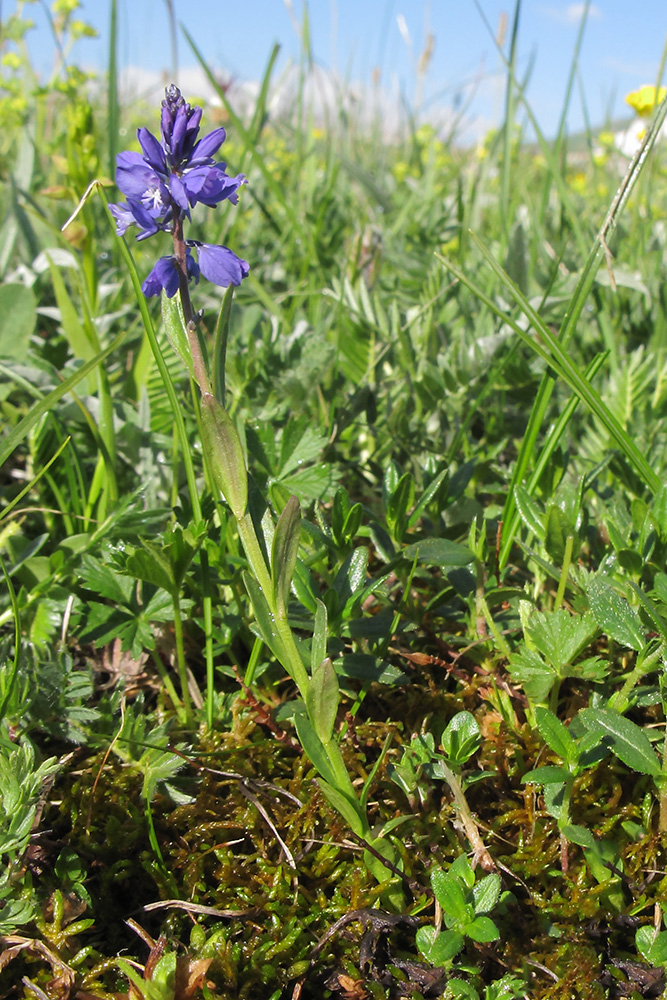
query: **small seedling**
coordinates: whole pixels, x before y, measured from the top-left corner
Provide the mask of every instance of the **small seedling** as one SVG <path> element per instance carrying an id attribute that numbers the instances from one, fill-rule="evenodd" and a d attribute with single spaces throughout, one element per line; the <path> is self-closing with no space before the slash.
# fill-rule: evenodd
<path id="1" fill-rule="evenodd" d="M 437 903 L 441 909 L 446 929 L 441 931 L 435 926 L 423 927 L 418 930 L 416 938 L 417 946 L 426 959 L 436 965 L 448 965 L 462 949 L 467 938 L 480 943 L 487 943 L 497 940 L 500 936 L 497 926 L 488 915 L 496 906 L 501 897 L 501 883 L 497 872 L 487 875 L 477 882 L 472 868 L 466 856 L 461 854 L 447 871 L 436 869 L 431 873 L 431 882 Z"/>

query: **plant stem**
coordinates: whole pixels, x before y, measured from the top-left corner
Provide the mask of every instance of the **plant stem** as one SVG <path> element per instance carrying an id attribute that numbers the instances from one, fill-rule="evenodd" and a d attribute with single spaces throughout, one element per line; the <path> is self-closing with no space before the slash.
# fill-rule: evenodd
<path id="1" fill-rule="evenodd" d="M 554 610 L 558 610 L 562 604 L 565 592 L 572 556 L 574 536 L 569 534 L 566 541 L 563 564 L 555 601 Z"/>
<path id="2" fill-rule="evenodd" d="M 442 758 L 439 765 L 451 790 L 458 813 L 466 835 L 474 851 L 473 868 L 477 862 L 487 871 L 495 871 L 496 866 L 480 835 L 479 830 L 473 817 L 458 777 Z"/>
<path id="3" fill-rule="evenodd" d="M 185 657 L 179 595 L 176 589 L 172 595 L 172 599 L 174 612 L 174 629 L 177 664 L 181 688 L 181 695 L 186 718 L 188 723 L 192 723 L 192 705 L 188 685 L 187 671 Z"/>
<path id="4" fill-rule="evenodd" d="M 187 249 L 183 233 L 183 219 L 175 218 L 172 233 L 175 259 L 179 275 L 179 289 L 188 340 L 193 364 L 194 376 L 202 392 L 213 393 L 208 375 L 197 332 L 197 318 L 194 313 L 189 293 L 189 286 L 187 268 Z"/>

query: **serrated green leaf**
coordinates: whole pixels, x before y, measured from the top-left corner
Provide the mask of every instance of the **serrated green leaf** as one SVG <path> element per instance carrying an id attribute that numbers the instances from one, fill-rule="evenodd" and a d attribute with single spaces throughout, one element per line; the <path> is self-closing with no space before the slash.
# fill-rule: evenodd
<path id="1" fill-rule="evenodd" d="M 308 424 L 307 417 L 296 420 L 292 419 L 283 430 L 278 468 L 276 472 L 276 477 L 283 480 L 292 473 L 315 461 L 320 455 L 327 442 L 326 438 Z"/>
<path id="2" fill-rule="evenodd" d="M 126 564 L 127 571 L 137 579 L 150 583 L 154 586 L 162 588 L 170 593 L 174 592 L 174 581 L 170 563 L 158 547 L 149 542 L 144 542 L 142 547 L 137 549 L 127 557 Z"/>
<path id="3" fill-rule="evenodd" d="M 135 584 L 131 578 L 118 574 L 111 568 L 88 554 L 81 558 L 79 573 L 80 583 L 94 592 L 96 596 L 106 598 L 120 604 L 129 604 Z"/>
<path id="4" fill-rule="evenodd" d="M 541 657 L 535 650 L 524 648 L 518 652 L 511 654 L 508 669 L 512 679 L 523 685 L 525 692 L 533 702 L 540 702 L 546 700 L 557 679 L 556 673 Z"/>
<path id="5" fill-rule="evenodd" d="M 563 609 L 557 611 L 539 612 L 535 611 L 530 616 L 525 628 L 527 636 L 560 677 L 567 676 L 567 669 L 578 655 L 583 651 L 597 633 L 596 621 L 592 614 L 574 615 Z"/>
<path id="6" fill-rule="evenodd" d="M 639 652 L 646 646 L 645 632 L 637 611 L 628 604 L 627 600 L 620 595 L 608 584 L 598 577 L 591 577 L 586 584 L 586 593 L 593 613 L 600 629 L 617 642 Z"/>

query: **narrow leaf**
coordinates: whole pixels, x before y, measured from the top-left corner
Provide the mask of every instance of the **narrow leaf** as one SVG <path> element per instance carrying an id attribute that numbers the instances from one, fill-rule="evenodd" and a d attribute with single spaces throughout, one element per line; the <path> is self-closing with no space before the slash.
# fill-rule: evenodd
<path id="1" fill-rule="evenodd" d="M 239 436 L 231 417 L 211 393 L 203 393 L 201 407 L 203 444 L 214 480 L 237 520 L 241 520 L 245 514 L 248 498 L 248 481 L 244 455 Z"/>
<path id="2" fill-rule="evenodd" d="M 327 610 L 325 605 L 319 598 L 316 603 L 316 607 L 313 636 L 311 650 L 311 673 L 314 673 L 317 668 L 325 658 L 327 654 Z"/>
<path id="3" fill-rule="evenodd" d="M 189 373 L 190 377 L 194 377 L 194 371 L 191 353 L 186 332 L 183 310 L 180 295 L 175 295 L 170 298 L 164 292 L 161 297 L 161 306 L 163 323 L 167 337 L 171 346 Z"/>
<path id="4" fill-rule="evenodd" d="M 215 335 L 213 355 L 213 378 L 214 394 L 223 407 L 225 406 L 226 386 L 226 378 L 225 374 L 226 356 L 234 286 L 230 284 L 225 293 L 218 318 Z"/>
<path id="5" fill-rule="evenodd" d="M 538 731 L 549 747 L 568 764 L 575 764 L 578 758 L 578 751 L 576 743 L 565 726 L 552 711 L 539 705 L 535 710 L 535 715 Z"/>
<path id="6" fill-rule="evenodd" d="M 610 709 L 596 709 L 588 708 L 580 712 L 578 716 L 589 730 L 601 732 L 609 737 L 612 752 L 629 767 L 637 772 L 649 775 L 655 778 L 661 775 L 660 763 L 644 731 L 630 720 Z"/>
<path id="7" fill-rule="evenodd" d="M 332 737 L 340 696 L 338 681 L 331 659 L 327 657 L 321 663 L 314 672 L 310 680 L 306 694 L 306 703 L 310 719 L 319 738 L 326 744 Z"/>
<path id="8" fill-rule="evenodd" d="M 288 501 L 277 523 L 273 538 L 271 556 L 271 565 L 272 579 L 278 612 L 285 616 L 289 597 L 291 583 L 295 570 L 301 531 L 301 514 L 299 502 L 296 496 L 292 495 Z"/>

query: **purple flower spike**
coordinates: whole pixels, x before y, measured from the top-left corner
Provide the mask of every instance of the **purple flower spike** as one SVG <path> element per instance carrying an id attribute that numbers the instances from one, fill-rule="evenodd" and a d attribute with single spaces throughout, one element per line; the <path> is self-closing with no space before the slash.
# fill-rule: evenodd
<path id="1" fill-rule="evenodd" d="M 222 287 L 226 287 L 230 285 L 240 285 L 243 278 L 249 274 L 249 266 L 247 262 L 239 257 L 225 246 L 205 244 L 198 241 L 188 241 L 188 246 L 193 246 L 197 249 L 199 267 L 202 275 L 213 283 Z"/>
<path id="2" fill-rule="evenodd" d="M 199 139 L 202 108 L 189 106 L 175 85 L 167 87 L 161 109 L 160 142 L 147 127 L 138 128 L 137 136 L 142 152 L 123 152 L 117 156 L 116 184 L 127 200 L 110 206 L 118 235 L 122 237 L 130 226 L 138 227 L 137 240 L 145 240 L 160 231 L 172 232 L 175 256 L 160 257 L 141 286 L 147 297 L 158 295 L 163 291 L 171 298 L 178 292 L 180 280 L 177 262 L 183 253 L 183 224 L 197 204 L 213 207 L 226 200 L 238 203 L 238 189 L 247 182 L 243 174 L 231 178 L 226 172 L 226 165 L 212 159 L 226 139 L 225 128 L 219 127 Z M 190 250 L 186 250 L 188 278 L 198 282 L 200 273 L 214 283 L 223 287 L 238 285 L 249 272 L 248 264 L 226 247 L 185 240 L 187 247 L 196 247 L 200 264 L 196 263 Z"/>
<path id="3" fill-rule="evenodd" d="M 188 160 L 197 140 L 202 113 L 202 109 L 198 107 L 192 108 L 186 103 L 177 87 L 170 85 L 165 92 L 165 99 L 162 103 L 161 126 L 163 145 L 172 169 L 178 169 L 183 159 Z"/>

